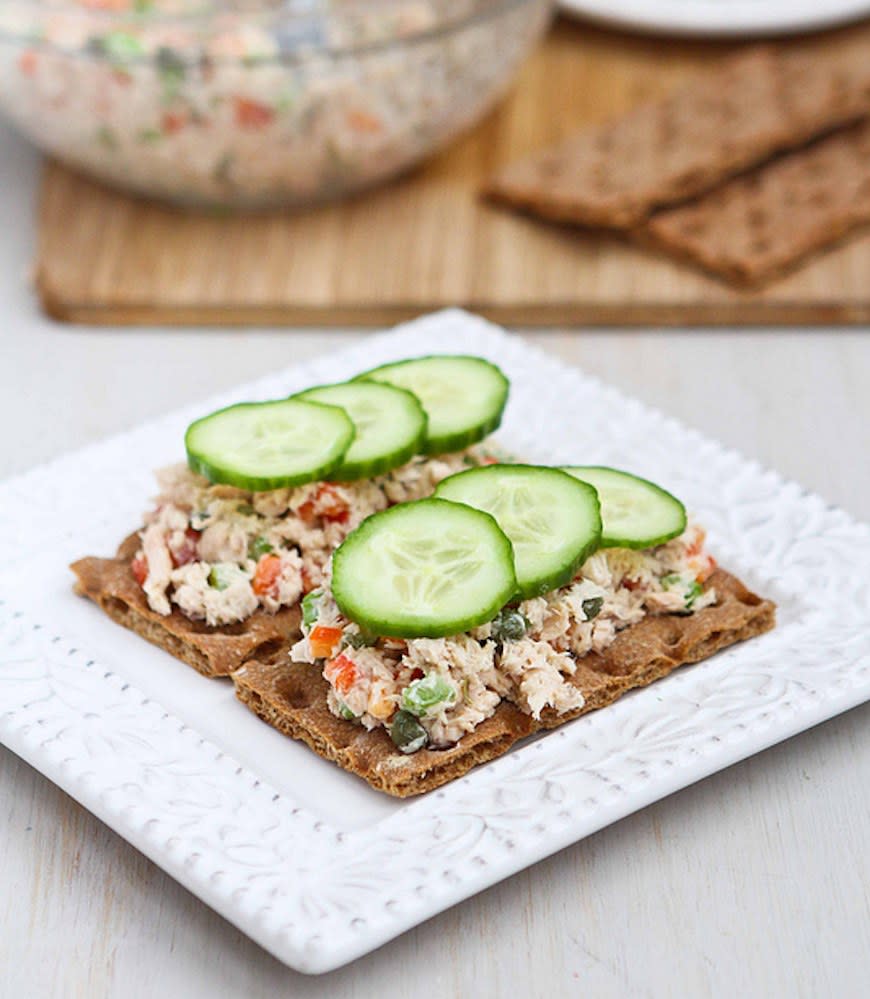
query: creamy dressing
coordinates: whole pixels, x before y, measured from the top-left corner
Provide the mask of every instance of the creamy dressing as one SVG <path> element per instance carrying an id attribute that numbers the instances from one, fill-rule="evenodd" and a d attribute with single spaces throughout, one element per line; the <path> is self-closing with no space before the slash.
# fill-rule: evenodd
<path id="1" fill-rule="evenodd" d="M 179 464 L 157 472 L 160 491 L 153 508 L 145 515 L 140 548 L 131 564 L 153 611 L 167 616 L 174 606 L 187 616 L 215 626 L 243 621 L 259 608 L 271 612 L 297 604 L 303 594 L 320 586 L 333 551 L 349 533 L 367 517 L 395 503 L 429 496 L 441 479 L 465 467 L 489 460 L 489 455 L 480 445 L 462 452 L 435 457 L 419 457 L 385 475 L 352 483 L 313 483 L 294 488 L 253 493 L 227 485 L 214 484 Z"/>
<path id="2" fill-rule="evenodd" d="M 408 710 L 408 690 L 418 681 L 440 679 L 451 692 L 437 703 L 415 713 L 431 748 L 447 748 L 493 714 L 503 698 L 538 720 L 547 708 L 560 715 L 583 706 L 583 694 L 569 682 L 581 658 L 591 652 L 603 652 L 622 630 L 652 614 L 690 614 L 716 602 L 716 590 L 702 586 L 715 568 L 715 560 L 704 549 L 704 531 L 692 524 L 681 536 L 657 547 L 641 551 L 613 548 L 598 551 L 585 562 L 571 583 L 546 595 L 522 602 L 516 609 L 523 618 L 522 634 L 505 638 L 497 619 L 466 634 L 437 639 L 372 639 L 368 645 L 358 626 L 342 617 L 330 592 L 327 569 L 322 595 L 316 598 L 316 618 L 303 625 L 303 637 L 290 652 L 294 661 L 323 663 L 323 674 L 330 685 L 328 701 L 331 712 L 370 729 L 389 726 L 399 710 Z"/>

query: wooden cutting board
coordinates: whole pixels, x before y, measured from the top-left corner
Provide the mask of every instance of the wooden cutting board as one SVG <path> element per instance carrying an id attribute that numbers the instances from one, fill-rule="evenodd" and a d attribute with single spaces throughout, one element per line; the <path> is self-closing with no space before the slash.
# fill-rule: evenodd
<path id="1" fill-rule="evenodd" d="M 345 203 L 303 213 L 222 218 L 185 213 L 123 196 L 49 162 L 43 179 L 36 281 L 44 310 L 63 321 L 110 324 L 383 324 L 443 306 L 461 305 L 509 324 L 825 324 L 870 322 L 870 236 L 861 234 L 760 293 L 739 292 L 654 253 L 627 245 L 613 235 L 586 233 L 518 216 L 479 199 L 482 181 L 503 163 L 560 138 L 587 122 L 600 121 L 670 87 L 710 59 L 735 46 L 634 37 L 562 21 L 528 62 L 509 98 L 467 137 L 411 175 Z M 836 32 L 821 43 L 836 43 Z"/>

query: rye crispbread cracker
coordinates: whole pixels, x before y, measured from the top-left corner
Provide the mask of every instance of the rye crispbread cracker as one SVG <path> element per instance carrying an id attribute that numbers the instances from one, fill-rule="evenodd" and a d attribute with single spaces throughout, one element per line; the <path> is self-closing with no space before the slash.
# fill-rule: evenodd
<path id="1" fill-rule="evenodd" d="M 656 207 L 678 203 L 710 189 L 727 178 L 764 161 L 781 150 L 797 147 L 813 138 L 870 113 L 870 40 L 863 32 L 846 44 L 805 51 L 756 46 L 724 59 L 663 100 L 638 107 L 621 117 L 584 131 L 561 144 L 509 165 L 491 181 L 487 192 L 499 200 L 547 218 L 597 227 L 632 228 L 643 222 Z"/>
<path id="2" fill-rule="evenodd" d="M 262 719 L 283 733 L 304 742 L 318 754 L 366 780 L 374 788 L 402 798 L 428 791 L 459 777 L 477 765 L 501 756 L 518 740 L 542 728 L 552 728 L 589 711 L 612 703 L 628 690 L 648 684 L 679 667 L 706 658 L 718 650 L 773 628 L 776 606 L 750 592 L 736 578 L 718 569 L 706 584 L 716 588 L 718 603 L 689 616 L 649 616 L 621 633 L 603 654 L 590 654 L 579 660 L 576 675 L 569 680 L 581 689 L 587 702 L 580 709 L 560 716 L 549 710 L 538 722 L 504 700 L 494 714 L 450 749 L 404 755 L 397 750 L 384 729 L 370 731 L 332 715 L 327 706 L 327 685 L 316 666 L 288 662 L 285 657 L 273 656 L 267 661 L 249 661 L 232 675 L 238 697 Z"/>
<path id="3" fill-rule="evenodd" d="M 300 613 L 298 607 L 283 608 L 274 614 L 259 610 L 239 624 L 210 627 L 203 622 L 190 620 L 176 609 L 166 617 L 149 608 L 144 592 L 132 574 L 130 564 L 141 542 L 136 532 L 123 541 L 114 559 L 87 557 L 74 562 L 70 567 L 77 577 L 76 592 L 93 600 L 113 620 L 190 665 L 207 677 L 227 676 L 249 659 L 273 655 L 286 657 L 292 645 L 300 636 Z"/>
<path id="4" fill-rule="evenodd" d="M 785 155 L 704 195 L 696 201 L 656 213 L 638 234 L 640 240 L 683 258 L 717 275 L 744 285 L 759 285 L 787 271 L 812 252 L 834 242 L 859 225 L 870 223 L 870 121 L 863 122 L 816 141 L 811 146 Z"/>

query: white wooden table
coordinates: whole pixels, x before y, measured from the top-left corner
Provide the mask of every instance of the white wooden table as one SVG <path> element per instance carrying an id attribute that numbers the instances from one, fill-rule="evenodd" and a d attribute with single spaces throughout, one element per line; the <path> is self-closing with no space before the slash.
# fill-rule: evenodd
<path id="1" fill-rule="evenodd" d="M 866 705 L 638 813 L 423 925 L 355 964 L 321 978 L 305 978 L 282 967 L 10 752 L 0 748 L 0 997 L 209 997 L 221 996 L 438 997 L 633 996 L 856 997 L 870 994 L 870 707 Z M 25 280 L 32 247 L 32 201 L 39 160 L 24 144 L 0 127 L 0 474 L 4 476 L 187 401 L 349 341 L 361 334 L 295 331 L 116 331 L 58 327 L 38 316 Z M 796 479 L 863 519 L 870 519 L 870 331 L 532 333 L 531 340 Z"/>

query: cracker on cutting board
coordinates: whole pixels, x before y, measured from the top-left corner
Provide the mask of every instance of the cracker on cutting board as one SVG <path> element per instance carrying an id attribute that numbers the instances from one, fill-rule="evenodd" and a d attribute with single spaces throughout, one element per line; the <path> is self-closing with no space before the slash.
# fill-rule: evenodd
<path id="1" fill-rule="evenodd" d="M 816 250 L 834 242 L 854 228 L 870 222 L 870 121 L 854 125 L 824 138 L 803 149 L 785 155 L 704 195 L 699 200 L 656 213 L 638 233 L 639 239 L 689 261 L 714 274 L 740 284 L 756 286 L 781 275 Z"/>
<path id="2" fill-rule="evenodd" d="M 632 228 L 643 222 L 656 207 L 677 203 L 709 190 L 727 178 L 764 161 L 781 150 L 792 148 L 870 113 L 870 38 L 862 32 L 848 44 L 803 51 L 754 46 L 720 61 L 665 99 L 639 107 L 621 117 L 588 129 L 560 144 L 505 167 L 489 184 L 488 193 L 503 202 L 551 219 L 597 227 Z"/>
<path id="3" fill-rule="evenodd" d="M 437 788 L 481 764 L 503 755 L 518 740 L 543 728 L 552 728 L 589 711 L 608 705 L 633 688 L 645 686 L 681 666 L 699 661 L 728 646 L 771 629 L 775 620 L 775 604 L 750 592 L 734 576 L 717 569 L 706 583 L 716 589 L 718 602 L 691 615 L 650 615 L 620 633 L 610 647 L 600 654 L 591 653 L 579 659 L 576 674 L 566 680 L 580 688 L 586 701 L 582 707 L 560 716 L 548 709 L 539 722 L 504 700 L 493 715 L 446 750 L 423 750 L 407 756 L 398 751 L 383 728 L 372 731 L 332 715 L 327 705 L 327 683 L 316 666 L 289 662 L 286 656 L 274 655 L 265 660 L 248 662 L 233 674 L 237 697 L 265 721 L 289 737 L 303 741 L 318 754 L 366 780 L 374 788 L 402 798 Z"/>
<path id="4" fill-rule="evenodd" d="M 249 659 L 259 656 L 288 656 L 290 648 L 300 636 L 300 612 L 298 607 L 285 607 L 274 613 L 259 610 L 239 624 L 211 627 L 200 621 L 191 620 L 175 609 L 168 617 L 157 613 L 149 607 L 145 594 L 132 573 L 131 562 L 141 543 L 137 532 L 124 539 L 114 559 L 87 557 L 74 562 L 71 567 L 77 578 L 75 586 L 76 592 L 93 600 L 110 618 L 198 670 L 202 674 L 209 677 L 227 676 Z"/>

